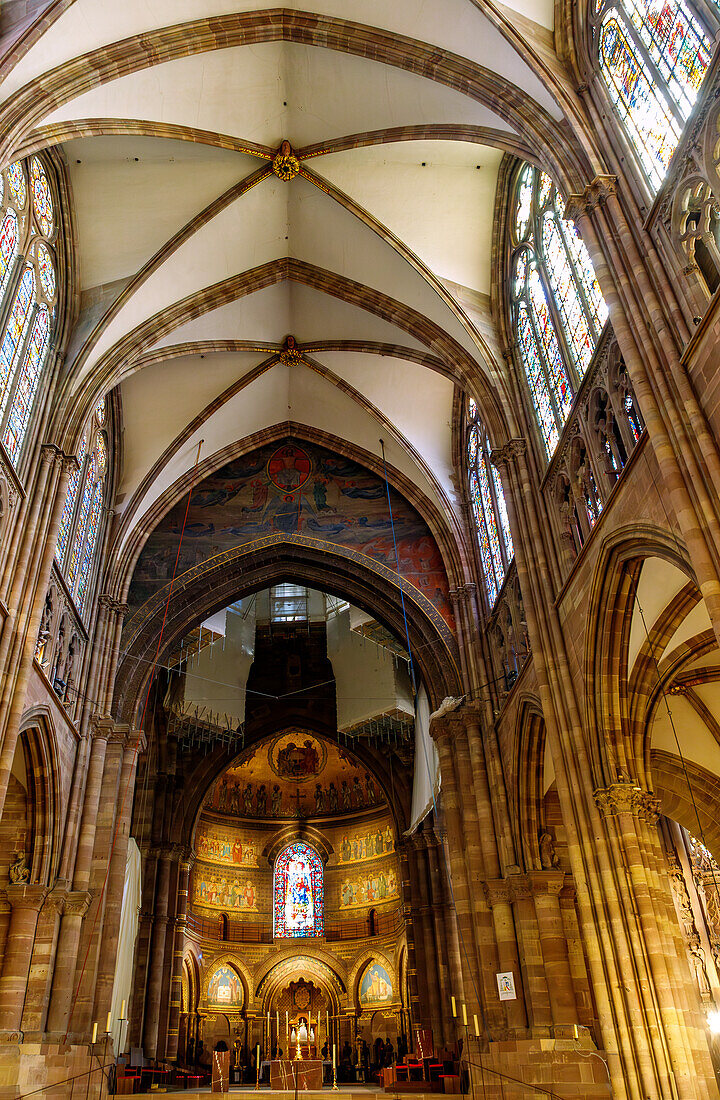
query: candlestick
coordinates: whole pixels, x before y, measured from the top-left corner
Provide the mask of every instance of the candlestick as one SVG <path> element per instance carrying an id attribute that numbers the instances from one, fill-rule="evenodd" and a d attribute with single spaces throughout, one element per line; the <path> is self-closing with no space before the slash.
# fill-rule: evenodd
<path id="1" fill-rule="evenodd" d="M 286 1012 L 286 1044 L 289 1048 L 289 1014 L 287 1009 Z"/>
<path id="2" fill-rule="evenodd" d="M 462 1004 L 463 1025 L 467 1028 L 467 1012 L 465 1003 Z"/>
<path id="3" fill-rule="evenodd" d="M 97 1038 L 98 1025 L 96 1021 L 93 1024 L 92 1036 L 91 1043 L 95 1045 Z"/>
<path id="4" fill-rule="evenodd" d="M 480 1036 L 478 1020 L 477 1014 L 473 1016 L 474 1022 L 475 1034 L 478 1039 Z"/>
<path id="5" fill-rule="evenodd" d="M 260 1068 L 260 1044 L 258 1043 L 256 1047 L 256 1083 L 255 1090 L 259 1090 Z"/>
<path id="6" fill-rule="evenodd" d="M 452 1012 L 453 1018 L 457 1018 L 457 1015 L 456 1000 L 454 996 L 451 997 L 452 1007 Z"/>
<path id="7" fill-rule="evenodd" d="M 333 1043 L 333 1082 L 332 1091 L 339 1091 L 337 1084 L 336 1059 L 336 1047 Z"/>
<path id="8" fill-rule="evenodd" d="M 106 1028 L 106 1034 L 110 1032 L 111 1028 L 111 1012 L 109 1011 L 107 1015 Z"/>
<path id="9" fill-rule="evenodd" d="M 300 1044 L 299 1031 L 300 1033 L 300 1028 L 298 1025 L 296 1035 L 297 1040 L 296 1045 L 296 1050 L 295 1061 L 303 1061 L 303 1057 Z"/>
<path id="10" fill-rule="evenodd" d="M 123 998 L 121 1006 L 120 1020 L 124 1019 L 125 1013 L 125 1008 L 126 1002 Z"/>

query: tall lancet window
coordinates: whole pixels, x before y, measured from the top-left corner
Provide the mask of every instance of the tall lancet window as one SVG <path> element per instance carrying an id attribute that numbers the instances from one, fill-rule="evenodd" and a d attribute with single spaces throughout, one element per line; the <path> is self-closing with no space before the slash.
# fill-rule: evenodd
<path id="1" fill-rule="evenodd" d="M 591 0 L 600 71 L 610 99 L 652 188 L 659 187 L 696 99 L 711 58 L 716 27 L 710 27 L 697 8 L 685 0 Z"/>
<path id="2" fill-rule="evenodd" d="M 0 441 L 14 467 L 19 468 L 28 433 L 36 408 L 56 314 L 57 292 L 56 263 L 53 245 L 56 235 L 56 218 L 50 186 L 44 166 L 38 157 L 32 157 L 29 162 L 16 162 L 0 173 Z"/>
<path id="3" fill-rule="evenodd" d="M 575 393 L 590 363 L 607 318 L 607 308 L 598 284 L 589 254 L 574 226 L 562 217 L 563 199 L 550 177 L 529 164 L 522 164 L 516 174 L 511 206 L 510 251 L 510 288 L 511 310 L 519 357 L 523 367 L 538 427 L 548 459 L 553 454 L 570 411 Z"/>
<path id="4" fill-rule="evenodd" d="M 277 857 L 274 872 L 274 936 L 284 938 L 322 936 L 324 927 L 323 868 L 322 859 L 315 850 L 306 843 L 298 841 L 285 848 Z"/>
<path id="5" fill-rule="evenodd" d="M 488 600 L 491 606 L 496 600 L 514 552 L 504 495 L 498 471 L 490 462 L 490 445 L 486 430 L 478 416 L 477 404 L 472 398 L 467 401 L 465 450 L 467 463 L 468 488 Z"/>
<path id="6" fill-rule="evenodd" d="M 68 585 L 78 611 L 82 614 L 92 578 L 105 500 L 108 462 L 107 413 L 104 399 L 96 406 L 78 450 L 78 468 L 71 477 L 61 518 L 56 551 L 56 559 Z"/>

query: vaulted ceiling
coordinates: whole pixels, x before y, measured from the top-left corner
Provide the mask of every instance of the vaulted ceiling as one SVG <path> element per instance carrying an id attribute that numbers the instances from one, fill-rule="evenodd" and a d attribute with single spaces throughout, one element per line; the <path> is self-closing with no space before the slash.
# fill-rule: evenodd
<path id="1" fill-rule="evenodd" d="M 70 410 L 120 382 L 123 408 L 123 466 L 117 506 L 124 536 L 194 463 L 200 439 L 205 459 L 287 421 L 343 442 L 347 449 L 378 456 L 384 439 L 389 463 L 457 534 L 458 498 L 453 472 L 451 419 L 456 386 L 469 386 L 484 401 L 492 432 L 513 427 L 503 362 L 490 313 L 492 237 L 498 170 L 505 151 L 530 156 L 540 145 L 567 144 L 567 93 L 554 52 L 551 0 L 519 0 L 511 6 L 479 0 L 318 0 L 312 13 L 292 2 L 281 8 L 233 0 L 51 0 L 34 8 L 37 20 L 14 27 L 15 46 L 0 69 L 0 124 L 6 156 L 57 145 L 68 163 L 76 244 L 79 315 L 66 360 L 65 407 Z M 272 170 L 282 142 L 291 146 L 290 180 Z M 280 356 L 288 333 L 296 338 L 302 357 Z"/>

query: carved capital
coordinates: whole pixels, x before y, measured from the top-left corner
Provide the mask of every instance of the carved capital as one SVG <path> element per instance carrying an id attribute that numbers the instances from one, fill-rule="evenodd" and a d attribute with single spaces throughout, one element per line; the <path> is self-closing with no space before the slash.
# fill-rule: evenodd
<path id="1" fill-rule="evenodd" d="M 617 816 L 621 814 L 630 814 L 652 824 L 656 824 L 661 812 L 659 799 L 650 792 L 645 791 L 631 782 L 618 782 L 606 788 L 599 788 L 594 791 L 594 796 L 597 806 L 604 817 Z"/>
<path id="2" fill-rule="evenodd" d="M 69 891 L 65 899 L 64 911 L 65 915 L 75 915 L 83 917 L 87 911 L 91 900 L 91 894 L 86 891 Z"/>
<path id="3" fill-rule="evenodd" d="M 514 461 L 526 454 L 527 448 L 527 444 L 525 438 L 515 438 L 510 440 L 502 447 L 494 449 L 490 455 L 490 463 L 498 469 L 509 466 Z"/>
<path id="4" fill-rule="evenodd" d="M 49 891 L 46 886 L 21 884 L 11 884 L 6 887 L 6 897 L 13 910 L 18 909 L 40 910 Z"/>
<path id="5" fill-rule="evenodd" d="M 495 880 L 485 880 L 480 883 L 488 906 L 492 908 L 499 903 L 509 903 L 511 899 L 511 892 L 508 880 L 504 879 L 499 879 Z"/>
<path id="6" fill-rule="evenodd" d="M 582 193 L 569 195 L 564 214 L 565 220 L 576 221 L 585 214 L 589 214 L 599 205 L 605 202 L 609 197 L 617 193 L 617 177 L 613 175 L 598 175 L 588 184 Z"/>
<path id="7" fill-rule="evenodd" d="M 564 887 L 565 872 L 557 870 L 543 870 L 541 871 L 533 871 L 528 876 L 534 895 L 546 894 L 559 896 Z"/>

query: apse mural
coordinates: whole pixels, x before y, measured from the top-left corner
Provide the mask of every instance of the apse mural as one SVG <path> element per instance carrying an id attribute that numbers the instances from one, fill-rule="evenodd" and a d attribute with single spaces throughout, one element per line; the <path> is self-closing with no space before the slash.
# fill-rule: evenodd
<path id="1" fill-rule="evenodd" d="M 229 912 L 234 911 L 257 912 L 257 889 L 252 879 L 239 875 L 223 875 L 215 873 L 197 864 L 193 874 L 193 882 L 194 886 L 193 899 L 197 906 Z"/>
<path id="2" fill-rule="evenodd" d="M 243 989 L 242 984 L 236 972 L 230 966 L 218 966 L 214 972 L 208 984 L 208 1003 L 214 1006 L 241 1009 L 243 1002 Z"/>
<path id="3" fill-rule="evenodd" d="M 323 935 L 323 868 L 321 859 L 315 850 L 303 842 L 295 842 L 282 851 L 276 860 L 274 876 L 274 936 L 284 938 L 318 936 Z"/>
<path id="4" fill-rule="evenodd" d="M 339 909 L 360 908 L 380 904 L 398 898 L 398 887 L 396 871 L 391 867 L 368 873 L 354 879 L 346 878 L 339 887 Z"/>
<path id="5" fill-rule="evenodd" d="M 316 737 L 302 728 L 293 727 L 285 730 L 260 750 L 253 748 L 217 781 L 205 804 L 206 810 L 226 816 L 245 818 L 301 818 L 337 815 L 346 811 L 371 809 L 385 804 L 383 792 L 371 774 L 363 769 L 346 749 Z M 228 829 L 219 850 L 213 840 L 213 849 L 223 851 L 225 856 L 212 855 L 213 861 L 255 864 L 257 855 L 251 841 L 241 841 L 240 834 Z M 374 837 L 378 855 L 393 849 L 382 847 Z M 369 839 L 363 850 L 369 852 Z M 230 844 L 231 857 L 226 856 Z M 242 848 L 242 859 L 237 859 Z"/>
<path id="6" fill-rule="evenodd" d="M 361 1005 L 372 1005 L 390 1002 L 393 998 L 393 991 L 392 982 L 387 971 L 381 964 L 374 962 L 368 968 L 363 976 L 360 985 L 359 996 Z"/>
<path id="7" fill-rule="evenodd" d="M 390 826 L 386 825 L 384 829 L 380 826 L 365 834 L 355 833 L 346 833 L 342 835 L 338 857 L 338 863 L 350 864 L 378 858 L 394 851 L 394 840 Z"/>
<path id="8" fill-rule="evenodd" d="M 280 446 L 272 444 L 234 460 L 206 479 L 193 491 L 178 566 L 178 575 L 225 551 L 272 534 L 300 534 L 357 551 L 393 571 L 398 572 L 385 484 L 379 477 L 353 461 L 315 445 L 288 440 Z M 424 520 L 398 493 L 391 491 L 400 574 L 433 604 L 449 627 L 454 628 L 447 579 L 438 546 Z M 183 498 L 150 536 L 138 560 L 128 598 L 133 612 L 171 579 L 187 501 Z"/>
<path id="9" fill-rule="evenodd" d="M 232 830 L 208 826 L 201 826 L 197 833 L 194 846 L 198 859 L 207 862 L 237 866 L 257 867 L 257 847 L 255 841 Z"/>

